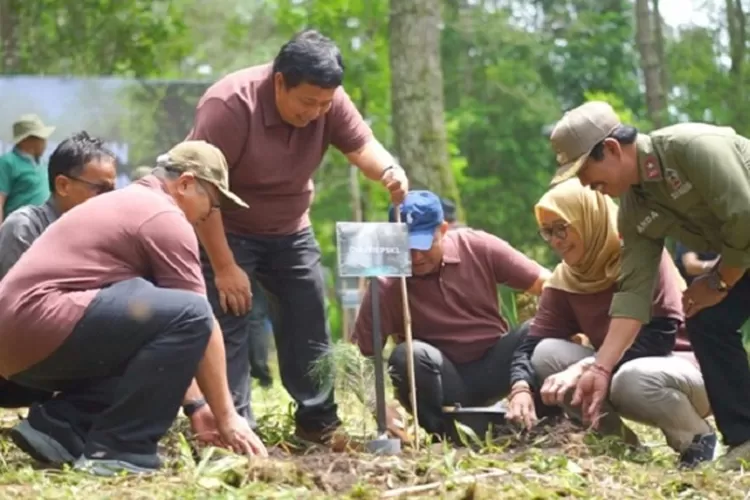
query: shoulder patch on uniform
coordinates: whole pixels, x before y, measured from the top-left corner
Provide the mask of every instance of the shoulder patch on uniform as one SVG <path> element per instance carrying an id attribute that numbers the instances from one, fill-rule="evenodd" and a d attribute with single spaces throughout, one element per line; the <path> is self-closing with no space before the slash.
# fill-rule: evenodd
<path id="1" fill-rule="evenodd" d="M 670 195 L 673 200 L 676 200 L 690 191 L 693 187 L 690 182 L 683 182 L 677 171 L 671 168 L 667 168 L 665 171 L 665 179 L 671 189 Z"/>
<path id="2" fill-rule="evenodd" d="M 658 180 L 662 178 L 658 160 L 654 155 L 648 155 L 644 160 L 644 167 L 645 175 L 648 180 Z"/>

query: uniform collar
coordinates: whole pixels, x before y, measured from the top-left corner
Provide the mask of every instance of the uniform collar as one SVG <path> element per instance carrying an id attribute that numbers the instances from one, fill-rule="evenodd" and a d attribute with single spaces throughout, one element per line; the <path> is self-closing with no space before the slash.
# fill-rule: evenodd
<path id="1" fill-rule="evenodd" d="M 274 127 L 286 124 L 284 123 L 278 111 L 275 100 L 275 93 L 273 77 L 272 71 L 269 76 L 258 85 L 258 96 L 261 106 L 263 118 L 263 122 L 266 127 Z"/>
<path id="2" fill-rule="evenodd" d="M 657 182 L 663 180 L 663 175 L 662 166 L 656 153 L 651 137 L 643 134 L 639 134 L 636 140 L 637 155 L 638 161 L 640 183 Z"/>
<path id="3" fill-rule="evenodd" d="M 455 235 L 450 232 L 446 232 L 446 233 L 443 237 L 443 264 L 457 264 L 461 262 L 460 255 L 458 245 Z"/>

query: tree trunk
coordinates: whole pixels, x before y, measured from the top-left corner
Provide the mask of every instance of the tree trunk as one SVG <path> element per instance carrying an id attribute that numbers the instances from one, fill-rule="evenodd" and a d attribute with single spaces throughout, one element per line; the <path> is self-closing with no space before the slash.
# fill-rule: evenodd
<path id="1" fill-rule="evenodd" d="M 667 71 L 668 67 L 666 58 L 664 32 L 664 20 L 660 13 L 659 0 L 652 0 L 652 11 L 654 26 L 655 47 L 661 75 L 661 83 L 665 98 L 665 105 L 668 101 L 669 91 L 670 87 L 669 80 L 669 76 Z"/>
<path id="2" fill-rule="evenodd" d="M 17 73 L 17 38 L 16 31 L 17 19 L 14 0 L 0 0 L 0 73 L 7 74 Z"/>
<path id="3" fill-rule="evenodd" d="M 444 116 L 443 81 L 440 52 L 441 0 L 391 0 L 389 28 L 392 104 L 392 127 L 394 132 L 396 151 L 400 163 L 406 170 L 414 187 L 428 189 L 439 195 L 452 199 L 460 207 L 456 182 L 450 167 Z"/>
<path id="4" fill-rule="evenodd" d="M 646 101 L 649 118 L 655 128 L 663 127 L 665 121 L 666 101 L 665 90 L 663 86 L 664 79 L 662 74 L 663 66 L 659 57 L 654 25 L 659 21 L 658 13 L 652 13 L 649 4 L 649 0 L 636 0 L 635 6 L 636 10 L 636 37 L 640 58 L 640 62 L 645 81 Z"/>
<path id="5" fill-rule="evenodd" d="M 730 70 L 730 89 L 729 102 L 739 103 L 744 101 L 744 62 L 747 39 L 747 32 L 745 14 L 741 0 L 726 0 L 726 11 L 731 65 Z M 749 120 L 745 116 L 745 111 L 738 106 L 734 106 L 731 124 L 737 128 L 744 129 Z"/>

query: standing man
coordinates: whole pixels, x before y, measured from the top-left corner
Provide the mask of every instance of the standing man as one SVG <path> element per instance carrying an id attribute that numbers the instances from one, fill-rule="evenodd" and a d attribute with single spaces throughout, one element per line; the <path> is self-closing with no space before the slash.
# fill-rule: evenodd
<path id="1" fill-rule="evenodd" d="M 13 125 L 13 140 L 14 148 L 5 155 L 0 156 L 0 223 L 11 213 L 22 206 L 31 205 L 42 205 L 49 198 L 50 192 L 48 186 L 46 166 L 42 164 L 41 159 L 46 148 L 47 140 L 54 131 L 56 127 L 46 126 L 37 115 L 23 115 Z"/>
<path id="2" fill-rule="evenodd" d="M 581 404 L 584 415 L 589 421 L 596 421 L 608 391 L 613 369 L 633 342 L 640 328 L 651 320 L 651 301 L 665 239 L 669 235 L 697 252 L 717 252 L 721 257 L 709 273 L 695 278 L 683 295 L 689 337 L 702 372 L 717 425 L 729 450 L 721 462 L 721 467 L 734 468 L 750 457 L 750 369 L 739 331 L 749 316 L 750 280 L 746 272 L 750 264 L 750 155 L 750 140 L 737 134 L 730 128 L 694 123 L 677 124 L 642 136 L 633 127 L 622 124 L 611 106 L 603 102 L 589 102 L 567 113 L 554 128 L 550 138 L 559 166 L 553 184 L 577 175 L 583 184 L 611 196 L 620 197 L 619 230 L 623 239 L 622 264 L 619 290 L 614 296 L 610 310 L 611 321 L 605 341 L 597 353 L 595 362 L 579 379 L 572 404 Z"/>
<path id="3" fill-rule="evenodd" d="M 231 187 L 251 208 L 214 214 L 197 230 L 203 247 L 203 268 L 212 305 L 224 331 L 229 379 L 237 409 L 251 421 L 248 351 L 248 311 L 252 305 L 248 274 L 254 273 L 267 293 L 283 384 L 296 403 L 296 435 L 304 440 L 341 447 L 342 442 L 332 432 L 340 425 L 331 385 L 323 388 L 310 374 L 311 365 L 327 350 L 330 340 L 325 311 L 325 292 L 320 249 L 312 229 L 309 214 L 314 192 L 312 177 L 330 145 L 339 150 L 370 179 L 382 183 L 390 192 L 393 203 L 401 203 L 408 189 L 408 180 L 403 170 L 377 140 L 343 88 L 344 67 L 339 49 L 334 42 L 314 30 L 302 32 L 284 45 L 272 63 L 251 67 L 228 75 L 208 89 L 199 102 L 190 138 L 207 140 L 221 149 L 229 162 Z"/>

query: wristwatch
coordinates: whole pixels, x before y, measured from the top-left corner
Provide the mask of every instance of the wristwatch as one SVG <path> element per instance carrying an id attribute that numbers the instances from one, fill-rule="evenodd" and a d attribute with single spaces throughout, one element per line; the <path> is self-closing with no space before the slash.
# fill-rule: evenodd
<path id="1" fill-rule="evenodd" d="M 713 290 L 721 292 L 725 292 L 729 291 L 730 287 L 722 278 L 718 268 L 714 268 L 712 272 L 708 274 L 708 281 L 709 285 Z"/>
<path id="2" fill-rule="evenodd" d="M 185 416 L 190 417 L 197 411 L 201 408 L 207 404 L 206 400 L 202 398 L 193 400 L 187 402 L 182 405 L 182 409 Z"/>

